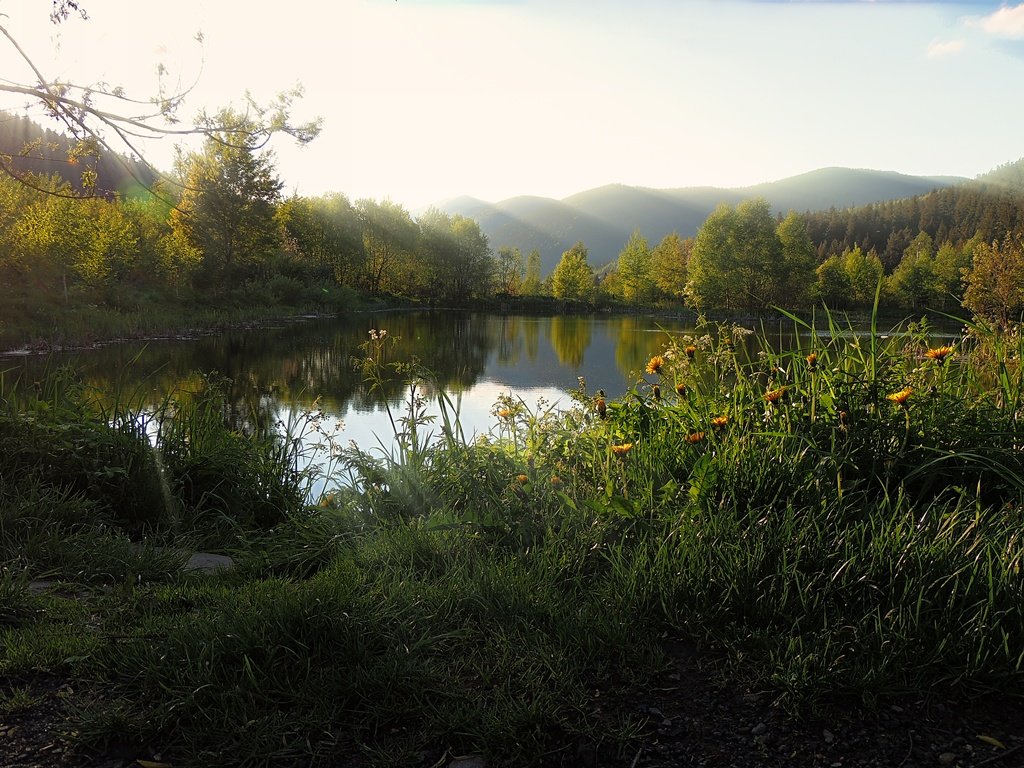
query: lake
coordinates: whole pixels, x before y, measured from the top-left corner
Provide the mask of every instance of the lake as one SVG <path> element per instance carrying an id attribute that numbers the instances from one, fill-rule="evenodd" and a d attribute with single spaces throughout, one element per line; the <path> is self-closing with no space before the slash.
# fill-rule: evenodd
<path id="1" fill-rule="evenodd" d="M 0 357 L 0 375 L 7 386 L 15 379 L 31 383 L 59 366 L 71 365 L 85 382 L 103 392 L 120 392 L 153 404 L 174 390 L 195 387 L 202 375 L 223 376 L 237 423 L 284 424 L 307 409 L 319 408 L 327 419 L 344 424 L 337 437 L 342 443 L 353 441 L 364 449 L 391 449 L 393 431 L 387 408 L 397 417 L 402 414 L 410 392 L 405 375 L 392 374 L 377 389 L 370 386 L 352 361 L 363 356 L 371 332 L 387 331 L 386 362 L 408 364 L 416 359 L 459 406 L 460 421 L 467 436 L 487 433 L 497 425 L 493 407 L 500 396 L 511 395 L 531 408 L 570 405 L 569 391 L 577 388 L 582 376 L 590 393 L 603 389 L 611 398 L 621 395 L 638 379 L 651 356 L 664 350 L 671 335 L 694 331 L 690 319 L 636 315 L 523 316 L 437 310 L 365 313 L 334 319 L 302 319 L 250 330 L 235 330 L 189 340 L 155 340 L 144 343 L 120 343 L 83 351 L 56 354 Z M 788 346 L 795 337 L 791 321 L 777 321 L 767 329 L 773 345 Z"/>

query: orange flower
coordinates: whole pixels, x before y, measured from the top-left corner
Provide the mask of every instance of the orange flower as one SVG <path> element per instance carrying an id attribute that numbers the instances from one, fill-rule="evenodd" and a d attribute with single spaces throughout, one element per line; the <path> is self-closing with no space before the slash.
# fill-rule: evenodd
<path id="1" fill-rule="evenodd" d="M 601 419 L 607 419 L 607 408 L 605 399 L 602 397 L 598 397 L 595 402 L 596 409 Z"/>
<path id="2" fill-rule="evenodd" d="M 649 361 L 646 366 L 646 372 L 649 374 L 657 374 L 661 369 L 665 362 L 663 357 L 659 355 L 654 355 Z"/>
<path id="3" fill-rule="evenodd" d="M 781 387 L 770 391 L 765 394 L 764 398 L 769 404 L 774 405 L 781 401 L 785 396 L 787 388 L 785 387 Z"/>
<path id="4" fill-rule="evenodd" d="M 526 474 L 520 474 L 515 477 L 516 482 L 523 486 L 525 484 L 530 480 Z"/>
<path id="5" fill-rule="evenodd" d="M 612 445 L 611 448 L 612 452 L 618 457 L 624 457 L 633 449 L 633 443 L 622 443 L 624 444 Z"/>
<path id="6" fill-rule="evenodd" d="M 507 419 L 511 419 L 514 413 L 511 409 L 502 409 L 497 412 L 497 414 L 500 418 Z"/>
<path id="7" fill-rule="evenodd" d="M 711 420 L 711 424 L 716 430 L 724 426 L 728 423 L 729 419 L 728 415 L 723 415 L 714 418 Z"/>
<path id="8" fill-rule="evenodd" d="M 893 402 L 901 407 L 906 408 L 906 403 L 913 391 L 911 387 L 907 387 L 900 391 L 887 395 L 887 399 Z"/>
<path id="9" fill-rule="evenodd" d="M 954 352 L 954 347 L 950 346 L 940 346 L 940 347 L 929 349 L 925 352 L 925 356 L 930 359 L 934 360 L 941 366 L 944 362 L 946 358 Z"/>
<path id="10" fill-rule="evenodd" d="M 684 439 L 686 443 L 691 444 L 699 442 L 705 439 L 706 435 L 705 431 L 700 431 L 694 433 L 688 434 Z"/>
<path id="11" fill-rule="evenodd" d="M 675 391 L 679 397 L 683 397 L 686 392 L 686 385 L 683 383 L 677 383 L 675 387 Z"/>
<path id="12" fill-rule="evenodd" d="M 562 488 L 564 484 L 561 478 L 557 475 L 553 475 L 550 480 L 551 487 L 557 490 Z"/>
<path id="13" fill-rule="evenodd" d="M 697 352 L 697 347 L 693 345 L 690 345 L 686 347 L 684 351 L 688 358 L 692 360 Z"/>
<path id="14" fill-rule="evenodd" d="M 811 352 L 811 353 L 807 355 L 805 359 L 809 368 L 813 370 L 816 366 L 817 356 L 815 352 Z"/>
<path id="15" fill-rule="evenodd" d="M 661 391 L 659 385 L 655 384 L 652 388 L 652 394 L 655 400 L 661 400 Z"/>

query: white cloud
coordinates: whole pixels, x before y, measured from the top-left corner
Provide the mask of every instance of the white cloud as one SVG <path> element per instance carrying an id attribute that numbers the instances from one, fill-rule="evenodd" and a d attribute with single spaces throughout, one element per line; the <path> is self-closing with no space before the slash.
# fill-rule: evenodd
<path id="1" fill-rule="evenodd" d="M 932 42 L 927 49 L 927 57 L 933 58 L 957 54 L 963 51 L 965 47 L 965 41 L 961 40 L 953 40 L 944 42 Z"/>
<path id="2" fill-rule="evenodd" d="M 990 15 L 973 20 L 971 24 L 996 37 L 1012 39 L 1024 39 L 1024 2 L 1015 6 L 1004 6 Z"/>

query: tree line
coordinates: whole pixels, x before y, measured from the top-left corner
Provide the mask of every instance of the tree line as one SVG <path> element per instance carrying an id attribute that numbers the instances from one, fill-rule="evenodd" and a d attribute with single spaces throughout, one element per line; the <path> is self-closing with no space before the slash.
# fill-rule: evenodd
<path id="1" fill-rule="evenodd" d="M 610 303 L 634 307 L 681 304 L 696 310 L 749 311 L 779 306 L 797 309 L 821 303 L 840 309 L 870 307 L 879 284 L 884 305 L 910 310 L 967 308 L 1004 320 L 1024 311 L 1023 206 L 1016 184 L 967 185 L 908 200 L 834 212 L 776 215 L 763 198 L 717 208 L 691 239 L 672 232 L 652 248 L 637 230 L 613 263 L 595 272 L 582 241 L 567 250 L 551 275 L 542 276 L 540 254 L 503 245 L 494 250 L 475 220 L 431 208 L 416 219 L 398 203 L 333 195 L 284 198 L 272 157 L 244 116 L 224 110 L 200 150 L 179 156 L 172 183 L 159 182 L 139 195 L 84 199 L 59 194 L 69 184 L 56 176 L 37 175 L 33 186 L 14 178 L 0 178 L 0 274 L 6 283 L 58 295 L 65 303 L 73 298 L 122 306 L 158 297 L 296 305 L 349 298 L 352 292 L 397 296 L 420 302 L 463 305 L 496 297 L 543 296 L 584 305 Z M 913 221 L 920 227 L 910 238 L 902 234 Z M 886 240 L 882 252 L 871 244 Z M 831 236 L 845 225 L 843 238 Z M 901 226 L 883 237 L 884 228 Z"/>

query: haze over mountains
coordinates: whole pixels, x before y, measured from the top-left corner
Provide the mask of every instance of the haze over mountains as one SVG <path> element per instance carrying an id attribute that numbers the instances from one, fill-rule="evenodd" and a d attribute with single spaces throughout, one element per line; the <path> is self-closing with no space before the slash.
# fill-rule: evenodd
<path id="1" fill-rule="evenodd" d="M 674 230 L 684 237 L 694 236 L 705 219 L 721 202 L 733 205 L 747 199 L 762 197 L 778 212 L 841 209 L 870 203 L 907 198 L 968 181 L 960 177 L 927 177 L 864 169 L 824 168 L 781 180 L 742 188 L 697 187 L 661 190 L 615 184 L 585 191 L 561 200 L 523 195 L 493 204 L 471 197 L 458 197 L 436 206 L 449 214 L 460 214 L 476 220 L 496 251 L 501 246 L 517 246 L 525 255 L 535 248 L 540 252 L 544 275 L 554 269 L 564 251 L 581 239 L 588 248 L 590 264 L 597 269 L 616 258 L 634 230 L 639 229 L 652 247 Z"/>

